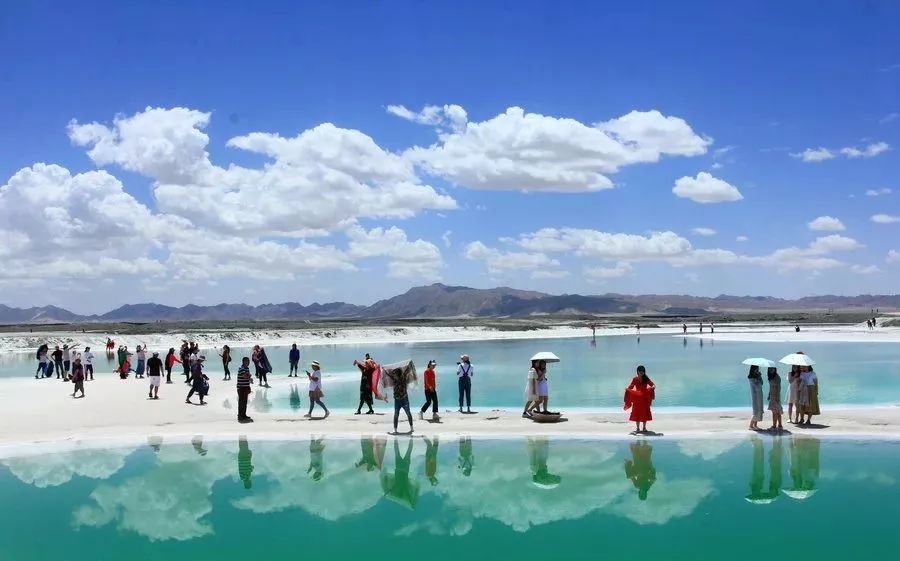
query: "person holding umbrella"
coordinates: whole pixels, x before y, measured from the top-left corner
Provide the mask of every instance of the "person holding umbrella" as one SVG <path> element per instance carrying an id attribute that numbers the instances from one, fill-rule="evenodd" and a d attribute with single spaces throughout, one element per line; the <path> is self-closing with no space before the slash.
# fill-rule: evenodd
<path id="1" fill-rule="evenodd" d="M 818 395 L 818 381 L 817 376 L 812 367 L 816 363 L 808 356 L 801 352 L 797 352 L 786 356 L 781 359 L 781 363 L 799 367 L 798 395 L 796 403 L 798 407 L 798 413 L 797 424 L 811 424 L 811 416 L 820 414 Z M 805 423 L 802 417 L 806 416 Z"/>
<path id="2" fill-rule="evenodd" d="M 759 430 L 758 422 L 763 420 L 763 397 L 762 388 L 763 384 L 760 369 L 758 365 L 752 365 L 747 376 L 749 381 L 752 407 L 752 414 L 749 425 L 749 430 Z"/>

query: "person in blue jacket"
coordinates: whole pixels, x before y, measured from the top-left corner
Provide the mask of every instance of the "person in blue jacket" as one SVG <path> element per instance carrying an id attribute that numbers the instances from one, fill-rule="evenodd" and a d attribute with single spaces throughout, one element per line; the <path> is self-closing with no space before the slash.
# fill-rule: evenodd
<path id="1" fill-rule="evenodd" d="M 291 347 L 289 353 L 289 357 L 290 369 L 288 377 L 298 377 L 298 366 L 300 359 L 300 352 L 295 342 Z"/>

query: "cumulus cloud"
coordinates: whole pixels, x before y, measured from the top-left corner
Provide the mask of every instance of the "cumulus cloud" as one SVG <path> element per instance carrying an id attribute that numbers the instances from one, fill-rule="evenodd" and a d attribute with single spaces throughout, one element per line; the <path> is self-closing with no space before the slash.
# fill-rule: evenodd
<path id="1" fill-rule="evenodd" d="M 871 265 L 865 266 L 857 264 L 853 264 L 850 268 L 852 272 L 862 275 L 867 275 L 876 274 L 881 272 L 879 267 L 875 265 Z"/>
<path id="2" fill-rule="evenodd" d="M 890 145 L 884 142 L 876 142 L 860 147 L 849 146 L 838 149 L 830 149 L 822 147 L 816 148 L 808 148 L 798 153 L 793 153 L 790 155 L 805 162 L 811 163 L 815 163 L 833 159 L 842 156 L 852 159 L 863 158 L 869 158 L 877 156 L 891 149 Z"/>
<path id="3" fill-rule="evenodd" d="M 405 232 L 397 227 L 383 228 L 374 228 L 368 231 L 357 225 L 347 231 L 349 241 L 348 254 L 352 257 L 361 258 L 385 256 L 389 258 L 388 275 L 397 278 L 416 278 L 430 280 L 440 279 L 440 269 L 444 266 L 441 253 L 437 246 L 424 240 L 409 241 Z"/>
<path id="4" fill-rule="evenodd" d="M 748 237 L 743 235 L 740 235 L 736 237 L 736 241 L 739 242 L 745 242 L 749 241 L 749 238 Z"/>
<path id="5" fill-rule="evenodd" d="M 547 268 L 554 268 L 559 266 L 559 261 L 551 258 L 542 253 L 516 252 L 508 252 L 489 247 L 477 240 L 467 245 L 464 254 L 467 259 L 483 262 L 490 273 L 497 274 L 513 270 L 535 270 Z"/>
<path id="6" fill-rule="evenodd" d="M 545 228 L 529 234 L 522 234 L 516 242 L 524 249 L 541 252 L 569 252 L 585 257 L 624 260 L 646 260 L 659 259 L 686 254 L 692 249 L 690 242 L 672 232 L 654 232 L 647 236 L 621 233 L 611 233 L 588 229 L 566 228 Z"/>
<path id="7" fill-rule="evenodd" d="M 870 189 L 865 192 L 865 195 L 871 197 L 875 197 L 892 194 L 892 189 L 888 188 L 880 188 L 878 189 Z"/>
<path id="8" fill-rule="evenodd" d="M 406 158 L 429 173 L 449 180 L 461 186 L 478 189 L 578 192 L 611 188 L 614 183 L 607 177 L 627 165 L 656 162 L 663 156 L 695 156 L 705 153 L 711 140 L 697 135 L 683 119 L 663 115 L 657 111 L 633 111 L 621 117 L 592 125 L 568 118 L 561 118 L 526 112 L 520 107 L 511 107 L 504 112 L 485 121 L 468 123 L 465 128 L 441 134 L 437 143 L 429 147 L 415 147 L 405 151 Z"/>
<path id="9" fill-rule="evenodd" d="M 708 204 L 713 203 L 732 202 L 742 200 L 743 196 L 737 188 L 723 180 L 717 178 L 706 172 L 699 172 L 696 177 L 685 176 L 677 180 L 673 189 L 673 193 L 680 198 L 686 198 L 698 203 Z"/>
<path id="10" fill-rule="evenodd" d="M 886 258 L 886 262 L 890 264 L 896 263 L 900 263 L 900 252 L 892 249 L 888 251 Z"/>
<path id="11" fill-rule="evenodd" d="M 843 231 L 846 229 L 843 223 L 839 219 L 829 216 L 820 216 L 808 223 L 808 229 L 815 231 Z"/>
<path id="12" fill-rule="evenodd" d="M 895 223 L 900 222 L 900 216 L 891 215 L 885 214 L 874 214 L 870 219 L 873 223 L 882 224 L 891 224 Z"/>
<path id="13" fill-rule="evenodd" d="M 707 237 L 712 236 L 716 234 L 716 230 L 712 228 L 706 227 L 694 227 L 691 231 L 695 235 Z"/>

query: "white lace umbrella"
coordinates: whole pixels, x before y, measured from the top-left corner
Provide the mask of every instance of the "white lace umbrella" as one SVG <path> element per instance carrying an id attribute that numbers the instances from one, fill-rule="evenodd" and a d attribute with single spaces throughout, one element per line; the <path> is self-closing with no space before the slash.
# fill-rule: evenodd
<path id="1" fill-rule="evenodd" d="M 529 359 L 532 361 L 543 361 L 549 363 L 556 363 L 560 362 L 560 358 L 551 352 L 539 352 Z"/>
<path id="2" fill-rule="evenodd" d="M 783 364 L 791 365 L 806 366 L 810 366 L 815 365 L 815 361 L 811 359 L 808 355 L 800 353 L 792 353 L 784 357 L 779 361 Z"/>

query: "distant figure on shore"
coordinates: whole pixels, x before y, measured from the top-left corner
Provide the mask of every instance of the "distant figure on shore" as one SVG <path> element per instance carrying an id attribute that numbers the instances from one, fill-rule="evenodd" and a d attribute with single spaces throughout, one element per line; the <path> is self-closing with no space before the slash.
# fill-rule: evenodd
<path id="1" fill-rule="evenodd" d="M 789 422 L 795 423 L 799 423 L 800 415 L 799 394 L 801 367 L 797 365 L 792 365 L 789 375 L 788 410 Z"/>
<path id="2" fill-rule="evenodd" d="M 867 319 L 866 322 L 868 330 L 870 330 L 870 332 L 873 328 L 872 321 Z"/>
<path id="3" fill-rule="evenodd" d="M 167 355 L 165 360 L 166 376 L 166 383 L 169 384 L 173 383 L 171 379 L 171 372 L 173 367 L 175 363 L 179 363 L 181 362 L 176 356 L 174 348 L 170 348 Z"/>
<path id="4" fill-rule="evenodd" d="M 358 407 L 355 413 L 357 415 L 361 414 L 363 405 L 368 407 L 366 414 L 374 414 L 373 403 L 373 378 L 376 368 L 376 363 L 367 352 L 363 361 L 354 360 L 353 365 L 359 368 L 360 374 L 359 400 Z"/>
<path id="5" fill-rule="evenodd" d="M 800 327 L 799 325 L 795 325 L 795 332 L 798 333 L 800 332 Z"/>
<path id="6" fill-rule="evenodd" d="M 800 424 L 810 425 L 812 416 L 820 414 L 819 400 L 818 395 L 818 380 L 812 366 L 806 366 L 800 376 L 800 390 L 799 394 L 800 412 Z M 805 422 L 802 418 L 806 416 Z"/>
<path id="7" fill-rule="evenodd" d="M 136 348 L 136 357 L 135 378 L 143 378 L 144 376 L 146 365 L 146 345 L 138 345 Z"/>
<path id="8" fill-rule="evenodd" d="M 252 377 L 249 367 L 250 361 L 249 357 L 243 357 L 241 365 L 238 369 L 237 378 L 238 412 L 237 417 L 239 422 L 244 423 L 253 422 L 253 419 L 247 416 L 247 407 L 249 394 L 251 393 Z"/>
<path id="9" fill-rule="evenodd" d="M 750 366 L 747 378 L 749 382 L 752 410 L 752 415 L 749 424 L 749 430 L 759 430 L 758 422 L 763 420 L 763 394 L 762 389 L 763 383 L 760 370 L 757 365 Z"/>
<path id="10" fill-rule="evenodd" d="M 76 358 L 72 368 L 72 381 L 74 385 L 74 389 L 72 397 L 75 398 L 77 392 L 81 391 L 81 398 L 85 398 L 84 386 L 85 376 L 83 366 L 80 358 Z"/>
<path id="11" fill-rule="evenodd" d="M 687 332 L 687 327 L 686 323 L 683 323 L 682 327 L 683 331 L 683 334 L 686 334 Z"/>
<path id="12" fill-rule="evenodd" d="M 49 359 L 48 356 L 49 348 L 47 344 L 41 344 L 36 353 L 36 357 L 38 361 L 38 367 L 35 374 L 36 379 L 47 377 L 48 363 Z"/>
<path id="13" fill-rule="evenodd" d="M 231 350 L 229 345 L 223 345 L 222 350 L 219 354 L 220 358 L 221 356 L 224 372 L 223 381 L 227 381 L 231 379 L 231 375 L 229 366 L 232 359 L 231 354 Z"/>
<path id="14" fill-rule="evenodd" d="M 467 412 L 471 414 L 471 381 L 474 374 L 474 369 L 471 364 L 469 356 L 464 354 L 460 357 L 461 362 L 458 365 L 458 369 L 457 374 L 458 378 L 459 400 L 459 412 L 463 413 L 463 404 L 465 399 Z"/>
<path id="15" fill-rule="evenodd" d="M 769 386 L 769 390 L 767 398 L 768 402 L 768 410 L 772 412 L 772 425 L 769 430 L 783 431 L 782 417 L 783 411 L 781 400 L 781 379 L 776 368 L 770 367 L 767 371 L 767 377 Z"/>
<path id="16" fill-rule="evenodd" d="M 871 320 L 872 325 L 873 329 L 877 327 L 877 321 L 876 317 L 873 316 Z"/>
<path id="17" fill-rule="evenodd" d="M 714 323 L 710 322 L 710 333 L 714 333 L 715 329 L 715 327 Z"/>
<path id="18" fill-rule="evenodd" d="M 424 392 L 426 400 L 419 413 L 419 418 L 424 420 L 424 415 L 430 405 L 432 408 L 432 420 L 436 421 L 439 420 L 439 411 L 438 398 L 436 390 L 436 361 L 431 359 L 428 363 L 423 375 L 424 381 Z"/>
<path id="19" fill-rule="evenodd" d="M 325 411 L 324 418 L 327 418 L 330 414 L 328 409 L 321 399 L 325 396 L 322 387 L 320 364 L 316 361 L 312 361 L 310 365 L 312 372 L 306 371 L 309 382 L 308 390 L 310 402 L 309 411 L 304 417 L 311 418 L 313 410 L 315 405 L 319 405 Z"/>
<path id="20" fill-rule="evenodd" d="M 300 359 L 300 352 L 296 344 L 297 343 L 293 343 L 289 352 L 289 365 L 290 365 L 288 377 L 298 377 L 298 367 Z"/>
<path id="21" fill-rule="evenodd" d="M 205 356 L 200 355 L 191 367 L 191 388 L 186 398 L 186 403 L 192 404 L 190 399 L 195 392 L 200 396 L 200 405 L 206 405 L 204 398 L 207 395 L 209 386 L 207 382 L 208 378 L 203 372 L 203 365 L 205 361 Z"/>
<path id="22" fill-rule="evenodd" d="M 161 381 L 163 367 L 163 363 L 159 356 L 159 352 L 153 352 L 151 357 L 147 362 L 147 371 L 149 378 L 150 385 L 149 396 L 152 399 L 159 399 L 158 394 L 159 388 Z"/>
<path id="23" fill-rule="evenodd" d="M 641 365 L 636 368 L 636 375 L 632 380 L 625 392 L 624 403 L 624 409 L 631 409 L 630 420 L 636 423 L 635 433 L 647 432 L 646 423 L 652 419 L 651 404 L 655 397 L 655 386 L 651 379 L 647 376 L 645 367 Z"/>
<path id="24" fill-rule="evenodd" d="M 699 324 L 699 332 L 702 333 L 703 333 L 704 327 L 702 320 Z"/>
<path id="25" fill-rule="evenodd" d="M 626 460 L 624 468 L 627 477 L 638 491 L 638 496 L 639 500 L 643 501 L 647 499 L 649 490 L 656 481 L 656 471 L 652 461 L 652 447 L 648 442 L 641 440 L 630 444 L 631 460 Z"/>
<path id="26" fill-rule="evenodd" d="M 591 324 L 590 327 L 592 331 L 592 336 L 595 337 L 596 337 L 596 324 Z"/>
<path id="27" fill-rule="evenodd" d="M 186 384 L 190 384 L 191 372 L 190 374 L 191 359 L 190 348 L 187 340 L 183 340 L 180 350 L 180 359 L 179 361 L 182 365 Z"/>
<path id="28" fill-rule="evenodd" d="M 635 325 L 636 333 L 638 335 L 640 335 L 640 330 L 641 328 L 639 323 Z"/>

